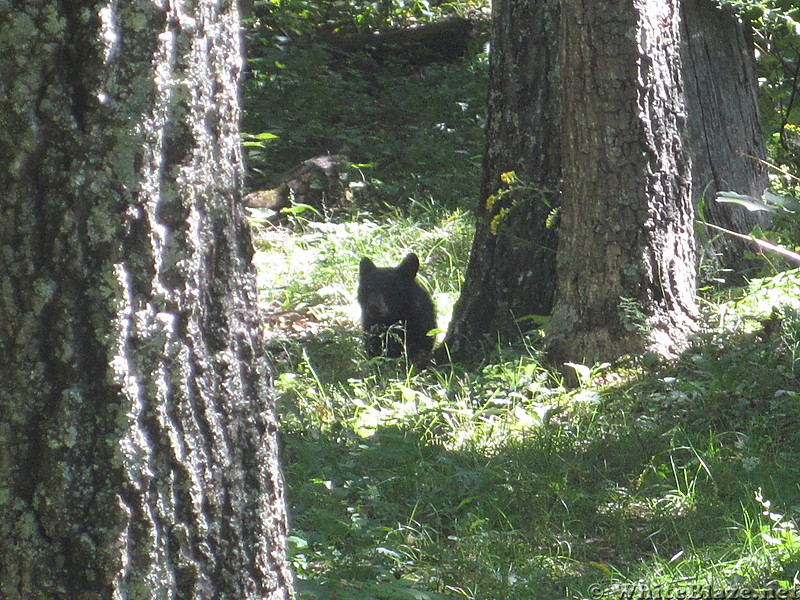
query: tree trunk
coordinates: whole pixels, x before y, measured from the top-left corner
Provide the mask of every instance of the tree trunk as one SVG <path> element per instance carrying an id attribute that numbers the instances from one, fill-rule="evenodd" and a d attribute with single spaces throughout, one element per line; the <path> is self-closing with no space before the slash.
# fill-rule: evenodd
<path id="1" fill-rule="evenodd" d="M 558 194 L 561 179 L 559 40 L 557 28 L 560 0 L 497 0 L 494 9 L 487 138 L 476 232 L 461 297 L 456 305 L 447 339 L 450 355 L 462 358 L 475 351 L 475 341 L 488 336 L 491 341 L 515 339 L 530 326 L 517 321 L 531 315 L 550 315 L 555 287 L 557 229 L 545 226 L 549 213 L 562 202 Z M 731 189 L 759 196 L 766 185 L 764 169 L 747 155 L 763 157 L 765 153 L 759 125 L 753 53 L 747 27 L 708 0 L 683 0 L 684 18 L 681 49 L 689 117 L 685 143 L 693 160 L 693 199 L 696 203 L 705 195 L 704 216 L 714 223 L 739 232 L 748 232 L 758 220 L 735 206 L 716 204 L 713 199 L 716 189 Z M 729 239 L 718 238 L 713 245 L 720 267 L 741 268 L 743 247 Z M 503 197 L 487 211 L 486 200 L 503 187 L 499 175 L 512 169 L 529 187 Z"/>
<path id="2" fill-rule="evenodd" d="M 730 190 L 759 198 L 769 185 L 766 169 L 759 159 L 764 160 L 766 156 L 758 103 L 754 51 L 750 28 L 730 11 L 719 8 L 707 0 L 683 0 L 681 4 L 682 22 L 682 55 L 687 107 L 689 117 L 687 139 L 692 161 L 693 198 L 697 206 L 704 197 L 702 216 L 709 222 L 740 233 L 749 233 L 755 225 L 768 226 L 769 220 L 765 213 L 751 213 L 736 205 L 714 202 L 716 191 Z M 745 243 L 731 236 L 717 236 L 709 246 L 718 255 L 711 263 L 726 268 L 739 270 L 747 267 L 743 252 Z"/>
<path id="3" fill-rule="evenodd" d="M 533 326 L 517 320 L 532 315 L 549 315 L 555 276 L 555 230 L 546 226 L 548 215 L 556 204 L 560 173 L 558 78 L 557 73 L 558 0 L 499 0 L 493 4 L 493 25 L 487 129 L 477 226 L 462 294 L 455 306 L 447 341 L 451 355 L 463 357 L 475 351 L 474 342 L 489 334 L 500 333 L 503 338 L 513 337 Z M 505 187 L 499 176 L 513 170 L 525 186 L 493 202 L 486 200 Z"/>
<path id="4" fill-rule="evenodd" d="M 695 310 L 695 258 L 690 166 L 682 141 L 686 115 L 679 48 L 679 0 L 611 0 L 602 4 L 583 0 L 562 0 L 562 169 L 563 173 L 562 212 L 559 237 L 556 297 L 549 332 L 551 356 L 555 361 L 592 362 L 651 351 L 663 356 L 673 355 L 683 347 Z"/>
<path id="5" fill-rule="evenodd" d="M 0 26 L 0 188 L 4 192 L 0 217 L 0 596 L 3 600 L 147 598 L 285 599 L 293 596 L 284 555 L 286 525 L 283 490 L 277 459 L 276 423 L 257 311 L 251 242 L 240 204 L 242 169 L 238 132 L 239 25 L 235 5 L 223 1 L 86 3 L 70 2 L 15 2 Z"/>

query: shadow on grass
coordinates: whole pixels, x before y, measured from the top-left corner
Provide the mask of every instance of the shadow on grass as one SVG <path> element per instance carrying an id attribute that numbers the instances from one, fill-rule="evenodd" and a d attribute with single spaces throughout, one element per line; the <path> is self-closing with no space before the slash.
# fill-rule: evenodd
<path id="1" fill-rule="evenodd" d="M 671 564 L 687 578 L 688 557 L 734 556 L 748 540 L 748 530 L 771 525 L 746 522 L 764 510 L 753 498 L 756 490 L 787 511 L 800 504 L 796 473 L 800 449 L 800 400 L 797 371 L 792 357 L 774 341 L 754 335 L 702 340 L 680 360 L 658 372 L 635 374 L 581 391 L 535 388 L 542 380 L 514 377 L 527 353 L 497 358 L 511 366 L 498 378 L 491 369 L 453 365 L 408 376 L 400 364 L 365 365 L 354 331 L 340 337 L 295 347 L 301 355 L 280 378 L 284 469 L 296 546 L 295 565 L 303 591 L 311 597 L 350 598 L 462 597 L 495 599 L 499 598 L 586 597 L 592 584 L 631 580 Z M 741 574 L 753 588 L 783 576 L 799 556 L 770 560 Z"/>

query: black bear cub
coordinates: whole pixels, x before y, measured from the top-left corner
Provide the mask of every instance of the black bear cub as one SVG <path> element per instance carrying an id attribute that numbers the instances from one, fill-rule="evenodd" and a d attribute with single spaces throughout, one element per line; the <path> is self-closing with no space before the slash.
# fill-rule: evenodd
<path id="1" fill-rule="evenodd" d="M 431 297 L 416 280 L 420 259 L 410 252 L 397 267 L 378 268 L 369 258 L 361 258 L 359 269 L 358 299 L 362 312 L 362 324 L 365 336 L 367 354 L 370 359 L 379 356 L 399 358 L 405 349 L 407 358 L 413 363 L 421 366 L 428 362 L 434 341 L 427 333 L 436 327 L 435 310 Z"/>

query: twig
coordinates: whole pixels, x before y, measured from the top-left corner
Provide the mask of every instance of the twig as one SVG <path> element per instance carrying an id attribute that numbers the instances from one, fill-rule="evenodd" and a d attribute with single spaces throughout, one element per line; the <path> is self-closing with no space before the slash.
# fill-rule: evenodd
<path id="1" fill-rule="evenodd" d="M 777 244 L 748 235 L 735 232 L 707 222 L 702 222 L 707 226 L 712 228 L 742 239 L 751 241 L 761 248 L 768 251 L 777 253 L 797 262 L 800 262 L 800 254 L 787 249 Z"/>

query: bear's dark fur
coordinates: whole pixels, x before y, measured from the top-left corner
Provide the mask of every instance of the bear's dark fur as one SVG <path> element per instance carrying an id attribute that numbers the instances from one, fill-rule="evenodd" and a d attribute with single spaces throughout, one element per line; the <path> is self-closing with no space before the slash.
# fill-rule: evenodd
<path id="1" fill-rule="evenodd" d="M 378 268 L 369 258 L 361 258 L 359 270 L 358 300 L 362 311 L 362 324 L 365 335 L 366 349 L 369 358 L 380 356 L 398 358 L 405 349 L 408 360 L 418 365 L 425 364 L 429 360 L 434 341 L 427 333 L 436 327 L 435 310 L 431 297 L 416 280 L 420 259 L 410 252 L 397 267 Z"/>

